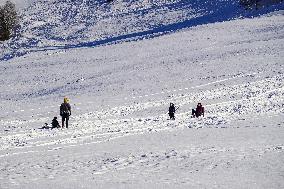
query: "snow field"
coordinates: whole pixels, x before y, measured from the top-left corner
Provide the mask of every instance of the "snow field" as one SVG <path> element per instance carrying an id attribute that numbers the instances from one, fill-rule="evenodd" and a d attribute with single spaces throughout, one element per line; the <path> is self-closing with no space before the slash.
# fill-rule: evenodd
<path id="1" fill-rule="evenodd" d="M 283 31 L 283 15 L 279 14 L 272 16 L 264 16 L 259 18 L 239 20 L 200 26 L 152 39 L 93 48 L 89 48 L 36 52 L 1 63 L 0 87 L 6 90 L 1 91 L 0 168 L 0 188 L 94 188 L 174 188 L 283 188 L 283 156 L 284 114 Z M 58 113 L 58 108 L 64 96 L 69 96 L 73 109 L 69 129 L 39 130 L 45 122 L 49 123 Z M 206 110 L 205 117 L 194 119 L 190 117 L 191 109 L 195 107 L 197 102 L 202 102 Z M 175 121 L 168 120 L 167 109 L 171 101 L 181 108 L 177 112 Z"/>
<path id="2" fill-rule="evenodd" d="M 125 106 L 115 107 L 108 110 L 102 111 L 91 112 L 77 116 L 72 117 L 72 130 L 58 133 L 57 131 L 51 133 L 38 130 L 31 130 L 22 134 L 11 135 L 1 137 L 2 149 L 10 149 L 17 146 L 32 147 L 47 145 L 54 145 L 70 143 L 80 143 L 85 141 L 94 140 L 95 142 L 108 140 L 128 134 L 133 134 L 174 128 L 179 127 L 201 128 L 202 127 L 220 127 L 220 125 L 228 124 L 233 121 L 272 114 L 283 114 L 284 110 L 283 98 L 284 90 L 283 74 L 278 76 L 253 83 L 226 87 L 204 91 L 201 93 L 192 93 L 174 96 L 171 99 L 136 104 L 131 106 Z M 206 105 L 206 117 L 201 119 L 190 119 L 191 109 L 187 108 L 196 102 L 203 101 L 203 102 L 221 99 L 233 98 L 234 100 L 220 102 Z M 178 122 L 166 121 L 168 116 L 164 107 L 168 105 L 169 100 L 179 105 L 180 109 L 176 115 Z M 2 122 L 3 125 L 15 126 L 35 122 L 39 124 L 49 120 L 40 119 L 38 120 L 11 122 Z M 146 117 L 138 117 L 147 112 L 151 112 L 151 109 L 159 109 L 155 111 L 163 114 Z M 33 142 L 34 138 L 38 140 L 38 137 L 44 137 L 42 140 Z M 60 139 L 53 139 L 59 137 L 56 135 L 61 135 Z M 130 116 L 134 114 L 134 117 Z"/>

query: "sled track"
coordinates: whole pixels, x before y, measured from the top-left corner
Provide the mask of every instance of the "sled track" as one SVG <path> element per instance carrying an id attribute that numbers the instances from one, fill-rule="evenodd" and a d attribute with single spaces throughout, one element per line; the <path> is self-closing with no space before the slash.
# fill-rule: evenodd
<path id="1" fill-rule="evenodd" d="M 245 77 L 258 75 L 264 72 L 252 72 L 254 73 L 244 74 L 236 74 L 235 76 L 219 80 L 218 80 L 204 84 L 191 87 L 188 87 L 176 89 L 162 91 L 154 93 L 145 94 L 137 96 L 132 96 L 124 97 L 121 99 L 114 99 L 114 101 L 126 101 L 134 99 L 138 99 L 146 98 L 148 99 L 154 96 L 162 95 L 166 94 L 170 95 L 174 94 L 178 95 L 179 92 L 186 92 L 192 89 L 196 89 L 201 88 L 208 86 L 226 82 L 227 81 L 234 80 Z M 31 115 L 21 116 L 23 118 L 28 118 L 36 116 L 43 116 L 43 114 L 42 113 L 38 113 L 38 110 L 47 110 L 46 114 L 53 114 L 57 112 L 57 111 L 53 110 L 61 105 L 54 106 L 56 105 L 52 105 L 50 106 L 46 106 L 39 108 L 32 108 L 28 109 L 20 108 L 16 110 L 9 112 L 5 112 L 6 115 L 10 115 L 21 112 L 33 112 L 35 113 Z M 89 104 L 93 104 L 97 103 L 93 101 L 88 101 L 86 102 L 74 102 L 73 104 L 77 110 L 78 110 L 82 109 L 85 105 Z M 10 91 L 14 89 L 12 87 L 5 91 Z M 45 117 L 50 119 L 52 117 Z M 113 107 L 116 108 L 120 108 L 118 107 Z"/>
<path id="2" fill-rule="evenodd" d="M 284 74 L 254 82 L 208 90 L 197 93 L 191 93 L 180 95 L 175 95 L 170 99 L 134 104 L 136 105 L 115 107 L 101 112 L 90 112 L 78 116 L 72 117 L 70 129 L 62 131 L 57 129 L 51 130 L 35 130 L 29 129 L 21 133 L 5 132 L 0 135 L 0 157 L 30 153 L 35 153 L 40 151 L 41 147 L 46 146 L 48 151 L 52 151 L 60 149 L 103 142 L 126 136 L 141 134 L 149 132 L 169 131 L 187 128 L 193 128 L 198 129 L 203 128 L 207 129 L 218 128 L 226 128 L 230 127 L 230 123 L 250 119 L 256 119 L 262 116 L 280 116 L 284 114 Z M 199 101 L 204 102 L 206 110 L 206 116 L 198 119 L 190 118 L 191 110 L 191 105 Z M 177 119 L 175 121 L 167 120 L 168 115 L 164 111 L 170 101 L 174 102 L 180 106 L 179 112 L 176 115 Z M 2 122 L 3 126 L 12 126 L 17 127 L 23 125 L 27 126 L 31 123 L 36 122 L 42 123 L 45 119 L 37 120 Z M 155 115 L 144 117 L 139 115 L 146 111 L 151 111 L 151 109 L 157 110 Z M 217 103 L 206 104 L 207 101 L 216 101 Z M 231 99 L 235 99 L 225 101 L 221 99 Z M 5 151 L 9 148 L 9 152 Z"/>

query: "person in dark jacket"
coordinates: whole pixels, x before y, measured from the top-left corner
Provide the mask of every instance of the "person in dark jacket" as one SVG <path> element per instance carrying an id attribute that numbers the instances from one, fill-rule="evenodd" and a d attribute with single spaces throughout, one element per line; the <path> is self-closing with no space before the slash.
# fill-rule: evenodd
<path id="1" fill-rule="evenodd" d="M 69 103 L 67 102 L 69 102 L 68 98 L 65 97 L 64 99 L 64 103 L 61 104 L 60 109 L 60 115 L 62 118 L 62 128 L 64 128 L 64 123 L 66 120 L 66 128 L 68 128 L 68 124 L 69 118 L 71 115 L 71 107 Z"/>
<path id="2" fill-rule="evenodd" d="M 175 114 L 174 116 L 176 109 L 173 103 L 170 103 L 169 111 L 168 115 L 169 114 L 170 119 L 175 120 Z"/>
<path id="3" fill-rule="evenodd" d="M 201 116 L 202 114 L 204 118 L 204 108 L 201 103 L 198 103 L 196 110 L 194 109 L 192 109 L 192 117 L 197 117 L 197 118 Z"/>
<path id="4" fill-rule="evenodd" d="M 58 121 L 57 122 L 57 117 L 54 117 L 51 124 L 52 124 L 52 125 L 51 129 L 58 128 L 60 128 L 60 125 Z"/>

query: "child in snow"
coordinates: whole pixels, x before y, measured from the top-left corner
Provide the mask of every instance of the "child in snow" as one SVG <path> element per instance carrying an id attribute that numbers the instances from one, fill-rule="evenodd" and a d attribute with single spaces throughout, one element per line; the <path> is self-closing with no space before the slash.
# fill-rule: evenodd
<path id="1" fill-rule="evenodd" d="M 170 119 L 175 120 L 175 115 L 174 115 L 176 110 L 174 104 L 172 103 L 170 103 L 169 111 L 168 115 L 169 114 Z"/>
<path id="2" fill-rule="evenodd" d="M 201 103 L 198 103 L 196 110 L 194 109 L 192 109 L 192 117 L 197 117 L 197 118 L 201 116 L 202 114 L 204 118 L 204 108 Z"/>
<path id="3" fill-rule="evenodd" d="M 54 117 L 52 121 L 52 128 L 50 129 L 59 128 L 60 128 L 59 122 L 57 121 L 57 117 Z"/>

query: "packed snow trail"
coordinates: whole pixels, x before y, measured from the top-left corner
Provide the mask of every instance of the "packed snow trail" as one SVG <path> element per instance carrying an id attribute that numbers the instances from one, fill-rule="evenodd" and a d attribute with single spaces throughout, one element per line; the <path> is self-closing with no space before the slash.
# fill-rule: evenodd
<path id="1" fill-rule="evenodd" d="M 241 74 L 237 74 L 237 75 L 233 77 L 220 80 L 196 86 L 181 88 L 182 89 L 177 89 L 167 90 L 159 92 L 147 94 L 145 94 L 138 96 L 133 96 L 125 97 L 121 99 L 115 99 L 115 101 L 121 101 L 125 100 L 126 101 L 130 99 L 137 99 L 146 98 L 150 100 L 154 96 L 167 94 L 170 95 L 182 92 L 182 91 L 186 91 L 194 89 L 217 84 L 226 82 L 227 81 L 238 79 L 238 78 L 251 76 L 258 75 L 258 73 L 254 73 L 250 74 L 245 74 L 247 75 Z M 57 112 L 56 108 L 58 107 L 53 105 L 52 105 L 50 106 L 45 106 L 41 108 L 32 109 L 26 109 L 18 107 L 18 109 L 10 112 L 5 112 L 6 115 L 10 115 L 14 113 L 23 112 L 31 112 L 38 113 L 37 116 L 43 115 L 36 112 L 39 110 L 43 109 L 44 111 L 48 111 L 47 114 L 53 114 Z M 88 104 L 94 104 L 97 102 L 93 101 L 90 101 L 86 102 L 77 102 L 72 104 L 75 105 L 75 109 L 79 110 L 81 109 Z M 14 89 L 13 88 L 9 86 L 9 90 L 6 90 L 6 92 L 10 92 Z M 34 117 L 34 113 L 32 116 L 31 114 L 26 116 L 27 117 Z M 47 117 L 48 119 L 53 118 L 51 117 Z"/>
<path id="2" fill-rule="evenodd" d="M 136 104 L 131 106 L 122 106 L 109 109 L 104 111 L 92 112 L 72 117 L 71 122 L 70 129 L 63 132 L 56 129 L 52 130 L 36 130 L 32 129 L 28 130 L 22 134 L 9 134 L 9 132 L 4 132 L 0 139 L 0 150 L 10 149 L 8 150 L 19 149 L 24 152 L 26 148 L 33 148 L 45 146 L 50 146 L 53 148 L 76 144 L 80 145 L 83 144 L 103 142 L 120 137 L 136 134 L 142 134 L 148 132 L 155 132 L 165 130 L 175 130 L 179 128 L 200 128 L 223 127 L 236 121 L 247 118 L 252 119 L 255 117 L 273 115 L 283 116 L 284 112 L 284 73 L 273 77 L 251 83 L 248 83 L 208 90 L 205 90 L 200 93 L 191 93 L 173 96 L 169 99 Z M 204 118 L 195 119 L 191 119 L 191 109 L 195 103 L 201 101 L 205 104 L 206 113 Z M 167 120 L 168 116 L 165 111 L 169 102 L 174 102 L 180 106 L 178 113 L 176 113 L 176 121 Z M 39 128 L 42 121 L 29 120 L 31 121 L 17 122 L 15 124 L 8 122 L 2 122 L 2 126 L 12 126 L 16 127 L 22 124 L 28 126 L 37 121 Z M 206 103 L 212 101 L 221 101 L 218 99 L 233 99 L 233 100 L 210 104 Z M 153 109 L 156 113 L 147 117 L 142 117 L 145 112 L 153 112 Z"/>

